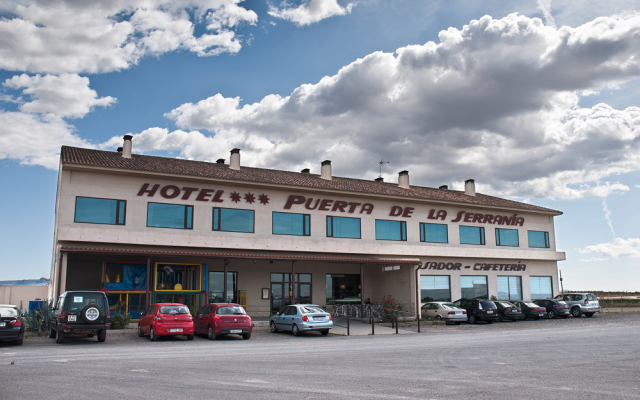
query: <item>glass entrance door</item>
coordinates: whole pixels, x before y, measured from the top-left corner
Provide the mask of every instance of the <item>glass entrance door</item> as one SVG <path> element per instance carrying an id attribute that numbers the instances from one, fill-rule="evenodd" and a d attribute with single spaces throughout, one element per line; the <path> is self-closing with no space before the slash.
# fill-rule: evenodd
<path id="1" fill-rule="evenodd" d="M 281 273 L 271 273 L 271 312 L 275 314 L 279 312 L 286 306 L 291 304 L 292 289 L 291 280 L 291 274 Z M 311 274 L 296 274 L 296 303 L 302 304 L 307 303 L 311 303 L 312 299 L 311 292 Z"/>

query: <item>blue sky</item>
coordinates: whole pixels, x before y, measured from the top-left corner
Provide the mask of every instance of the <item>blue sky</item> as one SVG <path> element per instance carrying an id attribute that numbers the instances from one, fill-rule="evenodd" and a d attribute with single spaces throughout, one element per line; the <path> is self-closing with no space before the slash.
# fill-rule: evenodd
<path id="1" fill-rule="evenodd" d="M 389 160 L 383 171 L 386 181 L 396 181 L 398 170 L 409 169 L 412 184 L 436 187 L 444 183 L 460 190 L 465 179 L 474 178 L 479 192 L 521 200 L 565 212 L 555 219 L 558 249 L 567 253 L 567 260 L 559 263 L 567 290 L 640 290 L 640 216 L 636 210 L 640 194 L 640 42 L 640 1 L 472 1 L 292 0 L 287 2 L 222 0 L 126 0 L 89 2 L 20 0 L 0 3 L 0 175 L 5 191 L 0 200 L 2 206 L 0 280 L 48 277 L 52 249 L 55 193 L 60 145 L 69 145 L 114 150 L 125 133 L 133 134 L 134 152 L 212 161 L 227 157 L 230 148 L 241 148 L 245 165 L 291 170 L 309 167 L 316 173 L 321 160 L 332 159 L 335 175 L 368 178 L 377 176 L 379 159 Z"/>

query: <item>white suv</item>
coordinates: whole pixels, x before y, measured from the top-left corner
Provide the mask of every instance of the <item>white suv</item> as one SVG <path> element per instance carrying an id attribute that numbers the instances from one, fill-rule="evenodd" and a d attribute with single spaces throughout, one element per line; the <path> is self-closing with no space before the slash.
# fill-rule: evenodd
<path id="1" fill-rule="evenodd" d="M 554 299 L 566 302 L 569 306 L 572 317 L 579 317 L 583 314 L 587 317 L 592 317 L 597 312 L 601 311 L 601 309 L 597 297 L 591 293 L 565 293 L 556 296 Z"/>

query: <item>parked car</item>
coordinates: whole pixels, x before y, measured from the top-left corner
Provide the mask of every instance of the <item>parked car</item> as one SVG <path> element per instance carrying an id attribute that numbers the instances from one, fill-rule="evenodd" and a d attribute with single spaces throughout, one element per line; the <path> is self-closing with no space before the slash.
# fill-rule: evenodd
<path id="1" fill-rule="evenodd" d="M 17 345 L 22 345 L 23 343 L 25 327 L 21 317 L 19 309 L 14 305 L 4 304 L 0 304 L 0 341 L 11 341 Z"/>
<path id="2" fill-rule="evenodd" d="M 467 311 L 450 302 L 428 302 L 422 306 L 421 311 L 422 316 L 454 323 L 458 325 L 467 320 Z"/>
<path id="3" fill-rule="evenodd" d="M 498 320 L 497 313 L 497 307 L 493 301 L 482 299 L 472 299 L 462 298 L 452 303 L 459 307 L 465 309 L 467 313 L 469 323 L 474 324 L 480 321 L 484 321 L 490 324 Z"/>
<path id="4" fill-rule="evenodd" d="M 558 300 L 546 299 L 541 299 L 537 300 L 533 300 L 533 302 L 545 308 L 547 312 L 547 316 L 549 319 L 553 319 L 557 317 L 568 318 L 570 315 L 570 309 L 567 303 L 563 301 Z"/>
<path id="5" fill-rule="evenodd" d="M 138 325 L 138 337 L 149 335 L 151 341 L 156 341 L 162 336 L 169 336 L 186 335 L 188 340 L 193 340 L 194 336 L 194 325 L 193 318 L 187 306 L 179 303 L 158 303 L 152 305 L 141 314 Z"/>
<path id="6" fill-rule="evenodd" d="M 245 310 L 241 305 L 232 303 L 214 303 L 206 305 L 195 314 L 193 319 L 194 323 L 195 334 L 206 334 L 209 340 L 213 340 L 222 335 L 235 334 L 241 335 L 243 339 L 248 339 L 251 337 L 253 326 L 251 318 L 247 315 Z"/>
<path id="7" fill-rule="evenodd" d="M 542 307 L 534 302 L 528 301 L 517 301 L 513 304 L 521 308 L 523 316 L 521 320 L 526 320 L 527 318 L 531 318 L 535 320 L 539 320 L 541 318 L 545 317 L 547 314 L 546 308 Z"/>
<path id="8" fill-rule="evenodd" d="M 56 338 L 56 343 L 63 343 L 66 335 L 81 335 L 90 337 L 97 336 L 98 343 L 106 340 L 107 331 L 110 327 L 110 317 L 106 293 L 93 291 L 68 291 L 60 295 L 51 313 L 49 328 L 49 338 Z"/>
<path id="9" fill-rule="evenodd" d="M 570 308 L 570 312 L 573 317 L 579 317 L 583 314 L 587 317 L 592 317 L 595 313 L 601 310 L 597 297 L 591 293 L 565 293 L 556 296 L 554 299 L 566 302 Z"/>
<path id="10" fill-rule="evenodd" d="M 500 300 L 498 301 L 494 301 L 497 307 L 497 311 L 498 319 L 501 322 L 505 320 L 516 321 L 522 318 L 523 314 L 521 308 L 520 308 L 508 301 Z"/>
<path id="11" fill-rule="evenodd" d="M 271 332 L 275 333 L 280 330 L 291 331 L 295 337 L 303 332 L 318 331 L 323 335 L 327 335 L 333 326 L 333 322 L 330 314 L 321 307 L 317 305 L 309 304 L 298 304 L 287 306 L 279 313 L 270 317 L 270 324 Z"/>

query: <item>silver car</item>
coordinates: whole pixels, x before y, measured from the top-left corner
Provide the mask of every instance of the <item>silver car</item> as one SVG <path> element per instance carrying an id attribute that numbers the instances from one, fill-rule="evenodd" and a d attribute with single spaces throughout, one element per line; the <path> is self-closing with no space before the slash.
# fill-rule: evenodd
<path id="1" fill-rule="evenodd" d="M 569 305 L 571 314 L 574 317 L 579 317 L 583 314 L 587 317 L 592 317 L 597 312 L 601 311 L 601 309 L 597 297 L 591 293 L 563 293 L 553 298 L 556 300 L 560 300 L 565 302 Z"/>
<path id="2" fill-rule="evenodd" d="M 327 335 L 333 326 L 333 322 L 330 314 L 321 307 L 317 305 L 309 304 L 297 304 L 295 305 L 290 305 L 285 308 L 279 313 L 270 317 L 270 324 L 271 332 L 275 333 L 280 330 L 291 331 L 295 337 L 303 332 L 314 331 L 319 331 L 323 335 Z"/>
<path id="3" fill-rule="evenodd" d="M 467 314 L 466 310 L 461 308 L 450 302 L 428 302 L 422 306 L 421 311 L 423 317 L 428 317 L 447 322 L 452 322 L 459 326 L 461 322 L 467 322 Z"/>

